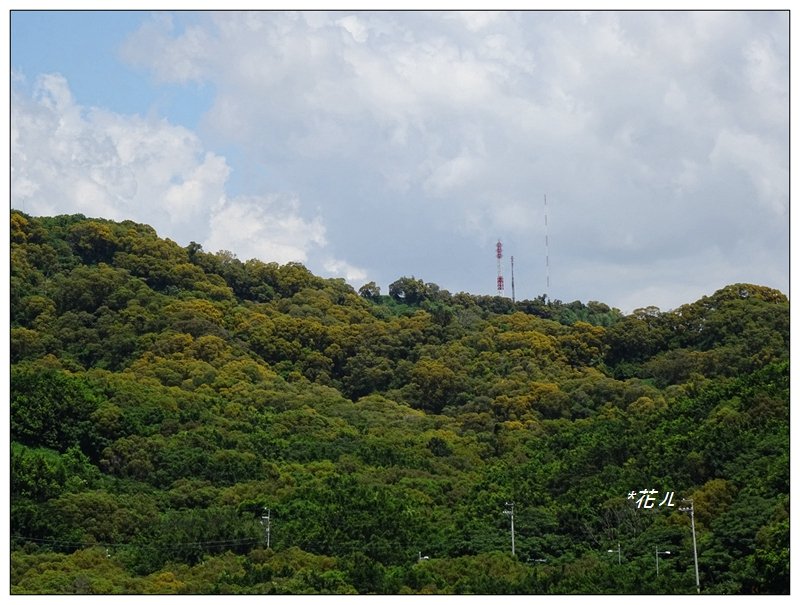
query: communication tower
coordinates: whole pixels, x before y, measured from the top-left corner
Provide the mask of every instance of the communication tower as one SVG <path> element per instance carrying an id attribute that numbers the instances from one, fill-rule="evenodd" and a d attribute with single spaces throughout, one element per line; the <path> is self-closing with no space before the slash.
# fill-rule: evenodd
<path id="1" fill-rule="evenodd" d="M 514 257 L 513 254 L 510 258 L 511 264 L 511 285 L 512 299 L 512 303 L 516 302 L 515 301 L 515 292 L 514 269 Z"/>
<path id="2" fill-rule="evenodd" d="M 497 270 L 497 291 L 502 295 L 504 291 L 504 280 L 502 274 L 502 242 L 498 239 L 496 246 Z"/>

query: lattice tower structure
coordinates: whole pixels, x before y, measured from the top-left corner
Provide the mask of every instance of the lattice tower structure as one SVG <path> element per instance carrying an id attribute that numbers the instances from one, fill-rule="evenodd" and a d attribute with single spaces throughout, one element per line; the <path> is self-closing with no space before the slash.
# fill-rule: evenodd
<path id="1" fill-rule="evenodd" d="M 499 239 L 496 245 L 497 271 L 497 289 L 498 293 L 503 294 L 504 292 L 504 279 L 502 273 L 502 258 L 503 254 L 502 249 L 502 243 Z"/>

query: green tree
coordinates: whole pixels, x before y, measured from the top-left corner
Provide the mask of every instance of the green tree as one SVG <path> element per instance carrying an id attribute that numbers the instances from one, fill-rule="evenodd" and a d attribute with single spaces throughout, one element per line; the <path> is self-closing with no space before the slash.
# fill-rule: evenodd
<path id="1" fill-rule="evenodd" d="M 376 301 L 380 301 L 380 289 L 373 280 L 360 287 L 358 292 L 360 296 L 366 299 Z"/>
<path id="2" fill-rule="evenodd" d="M 11 379 L 11 440 L 34 447 L 41 446 L 63 452 L 72 446 L 80 446 L 84 452 L 96 453 L 97 436 L 90 420 L 91 415 L 100 403 L 101 399 L 83 377 L 70 375 L 66 372 L 35 365 L 12 368 Z"/>
<path id="3" fill-rule="evenodd" d="M 389 295 L 398 302 L 410 305 L 418 305 L 429 298 L 429 288 L 423 281 L 413 277 L 402 277 L 389 285 Z"/>

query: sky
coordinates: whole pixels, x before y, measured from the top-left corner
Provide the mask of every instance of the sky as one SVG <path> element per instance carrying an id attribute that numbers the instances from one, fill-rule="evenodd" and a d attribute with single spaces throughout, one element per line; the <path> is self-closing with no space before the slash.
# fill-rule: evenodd
<path id="1" fill-rule="evenodd" d="M 183 246 L 195 240 L 207 251 L 229 250 L 242 259 L 302 263 L 319 276 L 344 278 L 356 288 L 374 280 L 385 294 L 397 278 L 411 275 L 455 293 L 496 294 L 496 240 L 504 244 L 505 295 L 510 297 L 510 256 L 514 256 L 515 297 L 603 302 L 626 312 L 652 305 L 668 311 L 738 281 L 789 290 L 789 12 L 527 11 L 153 12 L 13 11 L 10 17 L 10 206 L 36 216 L 71 213 L 146 223 Z"/>

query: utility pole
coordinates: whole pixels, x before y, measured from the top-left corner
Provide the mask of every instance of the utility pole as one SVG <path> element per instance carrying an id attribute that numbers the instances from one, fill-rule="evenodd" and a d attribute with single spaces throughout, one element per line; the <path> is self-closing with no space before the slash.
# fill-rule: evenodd
<path id="1" fill-rule="evenodd" d="M 507 509 L 503 513 L 510 515 L 511 525 L 510 529 L 511 533 L 511 545 L 512 555 L 515 555 L 515 545 L 514 522 L 514 502 L 506 502 Z"/>
<path id="2" fill-rule="evenodd" d="M 679 510 L 685 512 L 689 512 L 690 514 L 692 532 L 694 560 L 696 580 L 696 589 L 698 594 L 700 594 L 699 567 L 698 568 L 697 550 L 694 515 L 693 499 L 688 499 L 684 502 L 688 502 L 689 506 L 680 508 Z"/>
<path id="3" fill-rule="evenodd" d="M 657 577 L 659 574 L 659 555 L 670 555 L 672 551 L 659 551 L 657 547 L 656 549 L 655 556 L 656 561 L 656 565 Z"/>
<path id="4" fill-rule="evenodd" d="M 264 509 L 265 513 L 262 513 L 261 521 L 265 528 L 266 538 L 266 546 L 269 550 L 270 546 L 271 517 L 271 509 L 267 509 L 266 506 Z"/>

